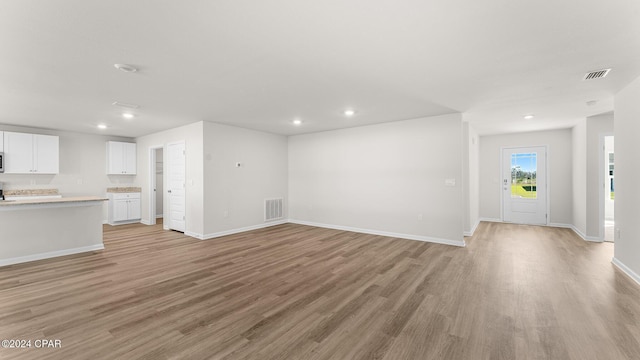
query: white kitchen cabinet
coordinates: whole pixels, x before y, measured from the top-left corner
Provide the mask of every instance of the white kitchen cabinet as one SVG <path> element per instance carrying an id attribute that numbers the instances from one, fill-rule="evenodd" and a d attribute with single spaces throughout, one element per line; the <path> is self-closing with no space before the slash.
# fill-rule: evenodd
<path id="1" fill-rule="evenodd" d="M 135 175 L 137 167 L 136 164 L 136 159 L 137 155 L 135 143 L 131 143 L 112 141 L 107 141 L 107 174 L 112 175 Z"/>
<path id="2" fill-rule="evenodd" d="M 3 152 L 4 150 L 4 132 L 2 131 L 0 131 L 0 152 Z"/>
<path id="3" fill-rule="evenodd" d="M 24 133 L 4 132 L 4 151 L 5 173 L 24 174 L 57 174 L 59 171 L 59 137 L 57 136 Z"/>
<path id="4" fill-rule="evenodd" d="M 141 215 L 141 208 L 140 193 L 108 193 L 109 203 L 109 217 L 108 215 L 109 224 L 114 225 L 128 223 L 139 222 Z"/>

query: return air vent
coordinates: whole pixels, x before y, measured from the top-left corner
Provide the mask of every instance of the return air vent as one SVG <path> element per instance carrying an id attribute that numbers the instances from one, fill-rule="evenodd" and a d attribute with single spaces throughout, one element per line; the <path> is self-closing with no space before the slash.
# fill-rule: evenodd
<path id="1" fill-rule="evenodd" d="M 273 199 L 265 199 L 265 221 L 270 221 L 284 218 L 283 217 L 283 198 L 275 198 Z"/>
<path id="2" fill-rule="evenodd" d="M 611 71 L 610 67 L 609 69 L 604 69 L 593 71 L 590 72 L 586 74 L 583 80 L 590 80 L 607 77 L 607 74 Z"/>

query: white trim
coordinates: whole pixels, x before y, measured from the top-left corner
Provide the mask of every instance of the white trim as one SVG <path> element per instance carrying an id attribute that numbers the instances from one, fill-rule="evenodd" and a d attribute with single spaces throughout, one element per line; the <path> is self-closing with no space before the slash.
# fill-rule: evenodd
<path id="1" fill-rule="evenodd" d="M 587 241 L 591 242 L 595 242 L 600 243 L 604 242 L 604 239 L 597 237 L 590 236 L 586 236 L 584 239 Z"/>
<path id="2" fill-rule="evenodd" d="M 549 227 L 568 228 L 573 230 L 579 235 L 582 237 L 582 232 L 581 232 L 571 224 L 557 223 L 549 223 L 548 226 Z"/>
<path id="3" fill-rule="evenodd" d="M 443 239 L 424 236 L 405 234 L 358 228 L 336 225 L 324 224 L 312 222 L 289 219 L 288 223 L 318 227 L 347 231 L 369 234 L 406 239 L 442 244 L 462 247 L 466 246 L 464 239 L 460 240 Z"/>
<path id="4" fill-rule="evenodd" d="M 612 264 L 637 283 L 640 284 L 640 276 L 615 257 L 613 257 L 612 260 Z"/>
<path id="5" fill-rule="evenodd" d="M 145 219 L 141 219 L 140 222 L 141 223 L 145 225 L 154 225 L 156 224 L 151 224 L 151 222 L 150 221 Z"/>
<path id="6" fill-rule="evenodd" d="M 155 145 L 149 147 L 149 210 L 149 219 L 146 223 L 142 222 L 143 224 L 150 225 L 155 225 L 156 223 L 155 219 L 157 218 L 156 213 L 156 191 L 153 190 L 156 189 L 156 163 L 157 161 L 156 156 L 156 152 L 159 148 L 163 150 L 163 166 L 164 164 L 164 145 Z"/>
<path id="7" fill-rule="evenodd" d="M 206 234 L 200 234 L 192 232 L 186 231 L 185 230 L 184 234 L 201 240 L 206 240 L 224 236 L 231 235 L 248 231 L 260 229 L 278 225 L 284 224 L 288 222 L 287 220 L 281 220 L 279 221 L 275 221 L 269 222 L 262 224 L 256 225 L 240 228 L 222 231 L 221 232 Z"/>
<path id="8" fill-rule="evenodd" d="M 553 223 L 551 223 L 547 226 L 551 227 L 566 228 L 573 230 L 573 232 L 577 234 L 580 238 L 586 241 L 593 242 L 603 242 L 603 239 L 598 237 L 588 236 L 575 226 L 571 224 Z"/>
<path id="9" fill-rule="evenodd" d="M 501 223 L 503 222 L 502 219 L 496 218 L 481 218 L 480 217 L 479 222 L 492 222 Z"/>
<path id="10" fill-rule="evenodd" d="M 163 214 L 156 214 L 156 219 L 161 218 L 163 218 Z"/>
<path id="11" fill-rule="evenodd" d="M 0 267 L 9 265 L 40 260 L 69 255 L 86 252 L 96 251 L 105 249 L 103 244 L 94 245 L 69 249 L 50 252 L 31 255 L 19 257 L 4 259 L 0 260 Z"/>
<path id="12" fill-rule="evenodd" d="M 473 236 L 473 235 L 475 231 L 479 225 L 481 220 L 477 220 L 476 222 L 470 231 L 464 231 L 463 234 L 464 236 L 469 237 Z"/>
<path id="13" fill-rule="evenodd" d="M 149 224 L 147 220 L 144 220 L 148 223 L 143 222 L 143 220 L 139 219 L 133 219 L 135 220 L 130 220 L 120 221 L 112 223 L 107 223 L 112 226 L 116 226 L 130 224 L 141 223 L 146 225 L 150 225 Z"/>

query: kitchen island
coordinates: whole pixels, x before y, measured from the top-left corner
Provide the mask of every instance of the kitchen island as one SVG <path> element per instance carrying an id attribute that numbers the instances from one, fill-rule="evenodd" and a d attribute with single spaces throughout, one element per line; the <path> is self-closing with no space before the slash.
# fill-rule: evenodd
<path id="1" fill-rule="evenodd" d="M 104 249 L 102 225 L 103 211 L 103 202 L 108 199 L 102 197 L 88 196 L 78 197 L 48 198 L 40 199 L 0 201 L 0 266 L 8 265 L 60 256 Z"/>

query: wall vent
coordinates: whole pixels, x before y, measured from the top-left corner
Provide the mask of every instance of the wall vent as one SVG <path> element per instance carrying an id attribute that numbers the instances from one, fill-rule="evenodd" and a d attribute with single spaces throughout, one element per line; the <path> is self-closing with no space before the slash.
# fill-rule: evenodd
<path id="1" fill-rule="evenodd" d="M 284 212 L 283 205 L 283 198 L 275 198 L 273 199 L 265 199 L 265 204 L 264 208 L 265 210 L 264 214 L 265 222 L 284 218 L 283 217 Z"/>
<path id="2" fill-rule="evenodd" d="M 604 69 L 593 71 L 590 72 L 585 75 L 583 80 L 590 80 L 594 79 L 603 78 L 607 76 L 607 74 L 611 71 L 610 67 L 609 69 Z"/>

